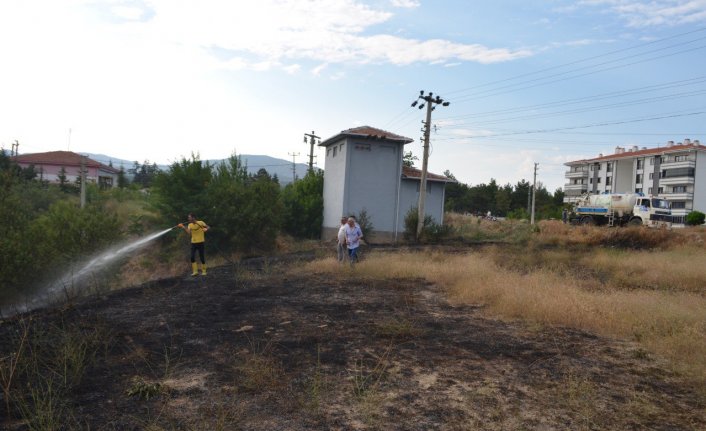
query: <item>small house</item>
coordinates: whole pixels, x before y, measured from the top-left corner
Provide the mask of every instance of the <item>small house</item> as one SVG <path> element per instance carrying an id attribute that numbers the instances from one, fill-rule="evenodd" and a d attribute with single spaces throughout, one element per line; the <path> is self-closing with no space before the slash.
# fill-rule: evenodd
<path id="1" fill-rule="evenodd" d="M 67 182 L 75 182 L 80 175 L 82 162 L 85 166 L 87 181 L 98 184 L 102 188 L 111 188 L 117 186 L 117 181 L 119 170 L 73 152 L 67 151 L 54 151 L 50 152 L 24 154 L 13 157 L 13 159 L 20 167 L 25 168 L 33 166 L 39 177 L 43 180 L 55 183 L 59 183 L 62 170 Z"/>
<path id="2" fill-rule="evenodd" d="M 404 218 L 411 208 L 417 208 L 421 181 L 421 170 L 403 166 L 404 146 L 414 140 L 387 131 L 367 126 L 345 130 L 323 141 L 319 145 L 326 149 L 324 176 L 324 213 L 322 231 L 322 238 L 334 238 L 339 227 L 341 216 L 358 215 L 365 210 L 374 228 L 376 241 L 398 241 L 404 231 Z M 431 216 L 436 223 L 443 224 L 444 195 L 446 183 L 454 181 L 444 176 L 427 173 L 425 214 Z"/>

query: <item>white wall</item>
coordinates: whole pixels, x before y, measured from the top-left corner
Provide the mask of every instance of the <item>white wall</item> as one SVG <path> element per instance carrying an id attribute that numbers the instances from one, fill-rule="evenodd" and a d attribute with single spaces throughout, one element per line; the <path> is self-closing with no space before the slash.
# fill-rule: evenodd
<path id="1" fill-rule="evenodd" d="M 427 194 L 425 202 L 425 214 L 431 216 L 436 224 L 443 224 L 443 205 L 445 190 L 445 183 L 432 181 L 427 181 Z M 399 226 L 400 232 L 404 231 L 404 219 L 410 209 L 418 207 L 419 195 L 419 185 L 422 181 L 409 179 L 402 181 Z"/>
<path id="2" fill-rule="evenodd" d="M 340 217 L 347 214 L 344 210 L 346 172 L 347 160 L 348 162 L 347 149 L 348 145 L 343 139 L 327 147 L 326 152 L 324 174 L 324 208 L 323 227 L 337 230 L 340 225 Z M 336 147 L 336 154 L 334 157 L 333 148 Z"/>
<path id="3" fill-rule="evenodd" d="M 694 182 L 694 189 L 693 210 L 695 210 L 706 213 L 706 152 L 700 151 L 695 151 L 696 164 Z"/>

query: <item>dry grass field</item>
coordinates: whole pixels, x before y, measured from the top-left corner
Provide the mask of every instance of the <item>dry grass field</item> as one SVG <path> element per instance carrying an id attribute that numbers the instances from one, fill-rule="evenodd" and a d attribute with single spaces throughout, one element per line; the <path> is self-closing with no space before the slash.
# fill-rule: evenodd
<path id="1" fill-rule="evenodd" d="M 11 430 L 339 430 L 706 430 L 706 321 L 706 258 L 702 229 L 664 231 L 575 227 L 547 221 L 534 228 L 515 222 L 490 222 L 454 215 L 455 237 L 446 245 L 398 247 L 365 247 L 362 261 L 353 267 L 335 262 L 333 247 L 320 244 L 318 250 L 287 249 L 284 256 L 237 261 L 226 257 L 204 277 L 173 276 L 0 321 L 0 428 Z M 132 264 L 131 271 L 148 276 L 153 266 Z M 165 265 L 160 271 L 181 271 Z"/>

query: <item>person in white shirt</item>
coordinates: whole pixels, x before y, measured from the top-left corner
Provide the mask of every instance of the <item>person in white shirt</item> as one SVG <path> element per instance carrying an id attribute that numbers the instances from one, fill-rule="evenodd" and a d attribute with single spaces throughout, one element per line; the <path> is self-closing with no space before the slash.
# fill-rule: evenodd
<path id="1" fill-rule="evenodd" d="M 337 239 L 337 252 L 338 260 L 341 264 L 345 260 L 346 243 L 346 239 L 345 228 L 347 225 L 347 218 L 342 216 L 341 221 L 341 225 L 338 232 Z"/>
<path id="2" fill-rule="evenodd" d="M 364 237 L 361 229 L 353 217 L 349 217 L 346 224 L 345 229 L 346 244 L 348 249 L 348 253 L 351 265 L 353 265 L 357 260 L 357 251 L 360 244 L 360 240 Z"/>

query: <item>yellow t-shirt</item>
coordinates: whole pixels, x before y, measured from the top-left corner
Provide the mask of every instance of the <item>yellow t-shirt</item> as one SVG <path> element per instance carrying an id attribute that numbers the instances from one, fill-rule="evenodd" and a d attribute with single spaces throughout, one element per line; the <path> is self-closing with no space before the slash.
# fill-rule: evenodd
<path id="1" fill-rule="evenodd" d="M 194 223 L 189 223 L 188 228 L 191 233 L 191 243 L 200 243 L 205 242 L 205 233 L 204 228 L 207 225 L 202 221 L 197 221 Z"/>

